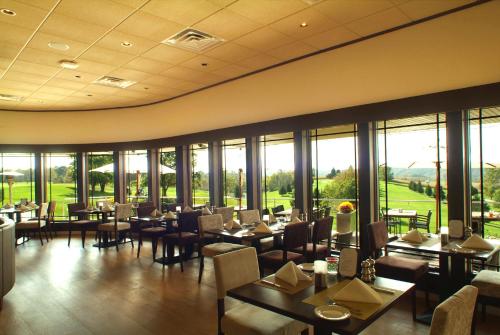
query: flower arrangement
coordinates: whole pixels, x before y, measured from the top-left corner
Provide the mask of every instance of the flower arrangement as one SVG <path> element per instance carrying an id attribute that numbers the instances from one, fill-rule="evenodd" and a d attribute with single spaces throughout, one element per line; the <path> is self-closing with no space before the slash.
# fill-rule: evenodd
<path id="1" fill-rule="evenodd" d="M 339 212 L 347 214 L 347 213 L 351 213 L 354 209 L 353 205 L 350 202 L 346 201 L 339 204 L 338 209 Z"/>

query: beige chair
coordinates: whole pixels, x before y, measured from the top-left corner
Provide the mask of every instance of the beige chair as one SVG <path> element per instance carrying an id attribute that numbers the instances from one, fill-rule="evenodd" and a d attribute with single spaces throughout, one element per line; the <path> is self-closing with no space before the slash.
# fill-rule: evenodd
<path id="1" fill-rule="evenodd" d="M 475 287 L 479 290 L 479 295 L 478 300 L 482 305 L 482 313 L 483 321 L 486 317 L 486 305 L 491 305 L 495 306 L 500 307 L 500 272 L 495 271 L 491 270 L 481 270 L 475 277 L 470 284 Z"/>
<path id="2" fill-rule="evenodd" d="M 21 221 L 16 223 L 16 233 L 21 232 L 25 237 L 26 232 L 38 232 L 40 241 L 43 247 L 42 228 L 43 228 L 46 240 L 48 242 L 47 228 L 48 212 L 48 203 L 42 203 L 39 207 L 36 220 L 29 220 Z"/>
<path id="3" fill-rule="evenodd" d="M 215 239 L 210 235 L 205 234 L 205 230 L 215 229 L 222 230 L 224 229 L 223 222 L 223 216 L 220 214 L 216 214 L 212 215 L 198 216 L 198 225 L 200 238 L 199 247 L 201 249 L 200 256 L 199 275 L 198 282 L 201 282 L 204 266 L 204 257 L 211 257 L 247 247 L 245 245 L 222 242 L 211 243 Z"/>
<path id="4" fill-rule="evenodd" d="M 252 210 L 248 210 L 240 211 L 239 214 L 240 223 L 243 224 L 252 224 L 261 222 L 261 220 L 260 213 L 258 209 L 254 209 Z"/>
<path id="5" fill-rule="evenodd" d="M 246 248 L 220 255 L 214 257 L 214 262 L 217 292 L 218 314 L 218 333 L 228 335 L 284 334 L 298 334 L 308 327 L 303 323 L 270 311 L 262 309 L 253 305 L 244 303 L 233 308 L 226 312 L 224 304 L 225 295 L 228 290 L 254 282 L 260 278 L 257 256 L 255 248 Z"/>
<path id="6" fill-rule="evenodd" d="M 131 231 L 130 219 L 132 211 L 132 203 L 126 204 L 119 204 L 115 206 L 115 213 L 114 222 L 110 222 L 99 224 L 97 228 L 99 248 L 100 248 L 102 239 L 102 234 L 103 232 L 107 234 L 113 232 L 114 232 L 116 248 L 117 252 L 119 250 L 118 246 L 119 242 L 119 233 L 123 233 L 128 232 L 128 234 L 133 248 L 134 246 Z"/>
<path id="7" fill-rule="evenodd" d="M 467 285 L 436 307 L 433 315 L 431 324 L 430 335 L 468 335 L 472 333 L 474 311 L 478 292 L 478 288 L 468 285 Z"/>
<path id="8" fill-rule="evenodd" d="M 220 208 L 215 208 L 214 213 L 215 214 L 221 214 L 223 218 L 223 222 L 226 223 L 231 221 L 232 220 L 233 220 L 234 211 L 234 207 L 218 207 Z"/>
<path id="9" fill-rule="evenodd" d="M 299 218 L 300 213 L 300 209 L 294 208 L 293 208 L 291 212 L 291 214 L 290 219 L 293 220 L 295 218 Z"/>

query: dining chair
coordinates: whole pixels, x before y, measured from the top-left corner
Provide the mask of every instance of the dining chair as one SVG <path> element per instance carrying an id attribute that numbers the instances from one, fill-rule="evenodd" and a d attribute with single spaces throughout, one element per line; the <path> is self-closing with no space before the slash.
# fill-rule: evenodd
<path id="1" fill-rule="evenodd" d="M 87 230 L 94 224 L 97 225 L 98 221 L 89 219 L 89 215 L 84 213 L 79 213 L 78 211 L 87 209 L 85 203 L 81 202 L 77 203 L 72 203 L 67 205 L 68 207 L 68 248 L 71 242 L 72 234 L 73 227 L 78 227 L 81 233 L 82 248 L 85 248 L 85 239 Z M 76 220 L 72 219 L 76 217 Z"/>
<path id="2" fill-rule="evenodd" d="M 340 251 L 345 248 L 351 247 L 350 246 L 353 234 L 353 233 L 354 232 L 350 231 L 349 232 L 343 233 L 338 233 L 335 238 L 335 242 L 334 249 Z"/>
<path id="3" fill-rule="evenodd" d="M 388 250 L 387 246 L 388 240 L 388 234 L 387 227 L 384 220 L 368 224 L 368 233 L 370 245 L 370 249 L 372 256 L 376 258 L 379 254 L 380 250 L 384 249 L 384 255 L 376 259 L 375 267 L 377 275 L 385 277 L 410 282 L 417 284 L 423 280 L 428 271 L 429 266 L 427 261 L 420 260 L 403 257 L 392 256 L 388 255 Z M 412 289 L 412 309 L 413 319 L 416 320 L 416 289 Z M 426 300 L 428 299 L 427 292 L 426 293 Z"/>
<path id="4" fill-rule="evenodd" d="M 243 224 L 250 224 L 259 223 L 261 222 L 261 218 L 260 213 L 258 209 L 254 209 L 252 210 L 248 210 L 240 211 L 239 213 L 240 223 Z"/>
<path id="5" fill-rule="evenodd" d="M 145 207 L 155 207 L 153 202 L 151 201 L 147 201 L 143 202 L 139 202 L 138 204 L 138 208 Z"/>
<path id="6" fill-rule="evenodd" d="M 116 250 L 119 251 L 119 244 L 120 238 L 119 234 L 126 234 L 128 233 L 132 247 L 134 247 L 133 238 L 131 231 L 130 216 L 131 218 L 133 203 L 129 203 L 125 204 L 119 204 L 115 205 L 115 212 L 114 221 L 105 223 L 98 224 L 97 228 L 98 238 L 98 245 L 100 250 L 102 238 L 102 234 L 105 233 L 105 234 L 114 233 Z M 124 241 L 126 238 L 124 235 Z"/>
<path id="7" fill-rule="evenodd" d="M 165 258 L 165 254 L 167 251 L 168 259 L 173 259 L 175 245 L 177 245 L 179 250 L 179 260 L 182 273 L 183 271 L 183 263 L 184 259 L 187 259 L 186 255 L 190 255 L 192 252 L 192 246 L 199 241 L 198 228 L 198 219 L 202 214 L 200 209 L 195 211 L 178 213 L 177 228 L 177 232 L 167 234 L 162 237 L 163 245 L 163 257 Z"/>
<path id="8" fill-rule="evenodd" d="M 23 235 L 23 237 L 26 236 L 26 233 L 33 232 L 38 232 L 39 238 L 42 246 L 43 246 L 42 229 L 43 227 L 45 237 L 47 242 L 49 241 L 47 231 L 48 209 L 48 203 L 43 203 L 39 206 L 36 220 L 23 220 L 15 224 L 16 234 L 17 236 L 17 232 L 21 232 Z"/>
<path id="9" fill-rule="evenodd" d="M 273 269 L 271 270 L 276 271 L 290 260 L 297 264 L 301 263 L 305 260 L 308 233 L 307 229 L 309 224 L 306 222 L 299 222 L 297 223 L 292 223 L 285 226 L 283 237 L 283 242 L 282 249 L 278 249 L 269 251 L 259 254 L 258 258 L 261 271 L 265 269 Z M 301 250 L 300 253 L 296 251 Z"/>
<path id="10" fill-rule="evenodd" d="M 486 306 L 489 305 L 500 307 L 500 272 L 492 270 L 481 270 L 472 280 L 471 285 L 477 287 L 479 291 L 478 301 L 482 306 L 482 317 L 484 321 L 486 318 Z"/>
<path id="11" fill-rule="evenodd" d="M 333 217 L 327 217 L 315 221 L 313 225 L 311 242 L 306 244 L 306 258 L 307 262 L 313 262 L 314 260 L 323 259 L 330 255 L 331 244 L 332 240 L 331 238 L 332 230 Z M 293 251 L 300 253 L 302 249 L 302 246 L 300 246 Z M 326 240 L 326 244 L 321 244 L 325 242 Z"/>
<path id="12" fill-rule="evenodd" d="M 263 210 L 262 208 L 262 215 L 269 215 L 270 213 L 268 208 L 264 208 Z"/>
<path id="13" fill-rule="evenodd" d="M 300 213 L 300 209 L 294 208 L 293 208 L 291 212 L 291 214 L 290 219 L 293 220 L 295 218 L 299 218 Z"/>
<path id="14" fill-rule="evenodd" d="M 198 283 L 201 283 L 204 267 L 204 257 L 211 257 L 247 247 L 246 245 L 230 243 L 223 242 L 218 239 L 214 239 L 212 235 L 205 234 L 206 231 L 212 229 L 223 230 L 224 228 L 223 218 L 222 214 L 216 214 L 212 215 L 198 216 L 199 243 L 200 255 L 199 270 Z"/>
<path id="15" fill-rule="evenodd" d="M 175 213 L 177 210 L 177 206 L 180 206 L 177 204 L 163 204 L 162 207 L 164 211 L 169 212 Z M 182 206 L 181 207 L 182 209 Z"/>
<path id="16" fill-rule="evenodd" d="M 55 217 L 56 201 L 50 201 L 48 204 L 47 217 L 46 222 L 47 220 L 46 225 L 50 239 L 53 239 L 53 232 L 55 235 L 55 228 L 54 230 L 55 221 Z M 36 216 L 29 219 L 27 220 L 31 221 L 37 221 L 39 218 Z"/>
<path id="17" fill-rule="evenodd" d="M 279 205 L 271 209 L 273 214 L 277 214 L 276 213 L 284 211 L 284 205 Z"/>
<path id="18" fill-rule="evenodd" d="M 327 206 L 328 207 L 324 207 L 324 210 L 323 217 L 325 217 L 325 218 L 330 216 L 331 214 L 331 207 Z"/>
<path id="19" fill-rule="evenodd" d="M 214 214 L 221 214 L 223 218 L 223 222 L 226 223 L 232 221 L 234 216 L 234 207 L 219 207 L 214 209 Z"/>
<path id="20" fill-rule="evenodd" d="M 430 232 L 430 223 L 432 214 L 432 210 L 428 210 L 428 211 L 427 215 L 421 215 L 417 214 L 416 217 L 411 220 L 410 221 L 410 225 L 409 229 L 426 229 L 429 234 Z"/>
<path id="21" fill-rule="evenodd" d="M 386 224 L 389 232 L 396 234 L 399 232 L 400 236 L 402 233 L 402 227 L 401 220 L 393 216 L 388 215 L 385 210 L 386 209 L 381 209 L 381 216 L 382 218 Z"/>
<path id="22" fill-rule="evenodd" d="M 153 262 L 156 258 L 156 256 L 158 241 L 161 237 L 167 233 L 166 227 L 159 226 L 159 221 L 155 220 L 149 220 L 145 221 L 143 218 L 150 217 L 152 212 L 156 210 L 156 206 L 143 206 L 137 208 L 137 214 L 138 218 L 137 223 L 138 243 L 137 258 L 139 258 L 142 244 L 143 240 L 143 237 L 150 237 L 152 244 L 152 252 Z"/>
<path id="23" fill-rule="evenodd" d="M 218 327 L 218 334 L 232 335 L 249 334 L 259 335 L 290 334 L 298 334 L 302 332 L 306 335 L 307 325 L 303 323 L 287 317 L 258 307 L 247 303 L 239 304 L 227 311 L 225 309 L 225 299 L 227 291 L 259 280 L 260 275 L 256 252 L 255 248 L 249 247 L 242 249 L 222 254 L 214 257 L 214 263 L 217 293 Z"/>
<path id="24" fill-rule="evenodd" d="M 474 332 L 474 316 L 476 301 L 478 294 L 478 290 L 475 286 L 467 285 L 444 301 L 435 308 L 432 318 L 430 330 L 430 335 L 440 335 L 444 334 L 449 335 L 468 335 Z"/>

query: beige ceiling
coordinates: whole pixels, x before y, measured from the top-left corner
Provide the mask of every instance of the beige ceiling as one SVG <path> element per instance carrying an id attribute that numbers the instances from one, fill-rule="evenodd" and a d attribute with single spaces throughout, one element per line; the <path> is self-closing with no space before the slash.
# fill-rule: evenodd
<path id="1" fill-rule="evenodd" d="M 0 93 L 24 97 L 22 102 L 0 101 L 0 109 L 21 110 L 78 110 L 139 105 L 171 98 L 300 56 L 407 23 L 472 2 L 468 0 L 246 0 L 28 0 L 20 1 L 0 0 L 0 7 L 16 11 L 16 16 L 0 15 Z M 225 43 L 201 53 L 194 53 L 159 43 L 186 27 L 192 27 L 224 39 Z M 126 89 L 112 88 L 91 83 L 104 74 L 138 82 Z M 80 65 L 77 70 L 62 69 L 57 65 L 61 59 L 76 60 Z M 71 47 L 66 51 L 59 51 L 48 47 L 49 42 L 65 43 Z M 132 47 L 122 47 L 122 41 L 131 41 Z M 300 27 L 301 22 L 307 22 L 307 27 Z"/>

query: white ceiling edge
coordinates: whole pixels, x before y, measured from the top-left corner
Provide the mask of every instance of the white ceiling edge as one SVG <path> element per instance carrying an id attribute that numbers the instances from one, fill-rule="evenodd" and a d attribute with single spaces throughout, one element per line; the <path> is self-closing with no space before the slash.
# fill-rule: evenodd
<path id="1" fill-rule="evenodd" d="M 325 53 L 314 56 L 173 100 L 148 106 L 125 108 L 113 110 L 68 112 L 38 112 L 0 111 L 0 144 L 63 144 L 104 143 L 143 140 L 174 136 L 316 112 L 491 83 L 500 81 L 500 1 L 493 1 L 449 15 Z"/>

